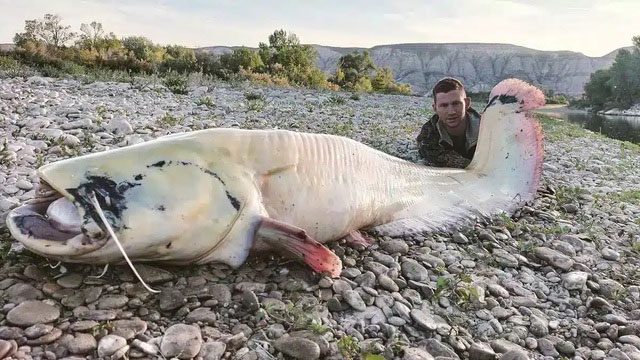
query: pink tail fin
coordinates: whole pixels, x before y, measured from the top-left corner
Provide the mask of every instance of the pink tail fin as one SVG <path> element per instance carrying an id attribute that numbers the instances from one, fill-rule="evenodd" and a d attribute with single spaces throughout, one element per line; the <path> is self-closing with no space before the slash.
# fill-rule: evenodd
<path id="1" fill-rule="evenodd" d="M 491 99 L 495 96 L 514 96 L 521 105 L 521 109 L 526 111 L 535 109 L 545 105 L 545 98 L 543 93 L 536 87 L 518 79 L 513 78 L 509 78 L 498 83 L 492 90 L 489 98 Z"/>

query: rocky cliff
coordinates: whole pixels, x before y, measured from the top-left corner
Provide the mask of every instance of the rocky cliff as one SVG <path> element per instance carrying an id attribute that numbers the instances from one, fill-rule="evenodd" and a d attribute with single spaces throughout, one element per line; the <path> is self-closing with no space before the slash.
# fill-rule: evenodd
<path id="1" fill-rule="evenodd" d="M 428 93 L 435 82 L 443 76 L 454 76 L 460 78 L 471 91 L 486 91 L 502 79 L 509 77 L 516 77 L 533 83 L 545 89 L 572 96 L 579 96 L 583 91 L 583 86 L 589 79 L 590 74 L 599 69 L 608 68 L 613 62 L 618 49 L 602 57 L 590 57 L 581 53 L 566 51 L 543 51 L 507 44 L 490 44 L 464 43 L 446 44 L 419 43 L 409 44 L 380 45 L 368 49 L 376 66 L 391 68 L 397 81 L 410 84 L 414 93 L 421 94 Z M 355 51 L 366 50 L 362 48 L 345 48 L 314 45 L 318 52 L 317 64 L 325 72 L 334 73 L 338 59 L 343 55 Z M 208 47 L 201 50 L 217 53 L 222 53 L 232 50 L 228 47 Z"/>

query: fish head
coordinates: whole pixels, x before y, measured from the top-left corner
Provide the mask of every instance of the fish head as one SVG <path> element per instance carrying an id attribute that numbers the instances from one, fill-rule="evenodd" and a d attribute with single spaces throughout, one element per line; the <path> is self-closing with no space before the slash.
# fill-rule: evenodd
<path id="1" fill-rule="evenodd" d="M 49 258 L 66 262 L 103 263 L 121 262 L 123 257 L 116 241 L 111 241 L 111 229 L 131 260 L 188 263 L 208 254 L 223 240 L 239 217 L 244 198 L 238 189 L 224 164 L 214 165 L 200 156 L 204 152 L 195 144 L 177 141 L 155 141 L 59 161 L 39 167 L 40 186 L 34 199 L 28 203 L 12 210 L 7 217 L 7 225 L 13 236 L 29 250 Z"/>

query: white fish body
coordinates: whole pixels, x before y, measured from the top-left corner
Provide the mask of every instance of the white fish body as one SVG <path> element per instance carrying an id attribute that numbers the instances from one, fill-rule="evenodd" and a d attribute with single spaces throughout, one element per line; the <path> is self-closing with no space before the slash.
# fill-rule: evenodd
<path id="1" fill-rule="evenodd" d="M 476 155 L 467 169 L 432 168 L 399 159 L 344 137 L 277 130 L 212 129 L 172 135 L 132 146 L 65 160 L 44 166 L 38 171 L 42 181 L 68 200 L 59 202 L 48 218 L 44 215 L 48 202 L 16 208 L 6 220 L 14 237 L 31 250 L 44 256 L 70 262 L 108 263 L 121 261 L 122 255 L 113 241 L 109 241 L 104 226 L 87 200 L 87 194 L 94 193 L 128 255 L 134 261 L 164 261 L 181 264 L 219 261 L 236 267 L 243 263 L 251 250 L 277 249 L 299 258 L 317 270 L 339 275 L 340 260 L 320 244 L 347 236 L 360 229 L 370 229 L 383 234 L 396 235 L 437 229 L 484 214 L 510 210 L 533 197 L 539 181 L 542 161 L 541 129 L 527 111 L 543 104 L 541 91 L 517 80 L 505 80 L 494 88 L 491 102 L 483 113 Z M 51 215 L 57 216 L 58 208 L 67 210 L 55 224 Z M 69 215 L 71 202 L 76 206 L 79 215 Z M 79 225 L 83 231 L 70 231 Z"/>

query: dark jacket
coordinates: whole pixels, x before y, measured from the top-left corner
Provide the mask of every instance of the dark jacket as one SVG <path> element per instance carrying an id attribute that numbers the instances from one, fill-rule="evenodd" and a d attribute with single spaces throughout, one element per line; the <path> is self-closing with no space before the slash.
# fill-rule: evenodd
<path id="1" fill-rule="evenodd" d="M 423 126 L 420 133 L 416 139 L 420 156 L 425 159 L 425 164 L 431 166 L 464 168 L 469 164 L 475 152 L 476 147 L 481 116 L 478 112 L 471 108 L 469 108 L 466 115 L 467 119 L 467 125 L 465 136 L 464 145 L 456 149 L 454 142 L 443 125 L 439 123 L 437 114 L 434 114 Z"/>

